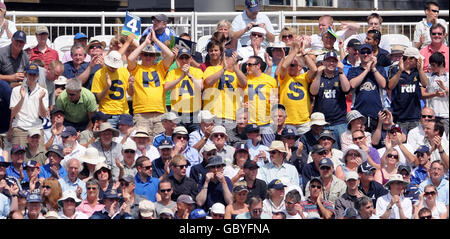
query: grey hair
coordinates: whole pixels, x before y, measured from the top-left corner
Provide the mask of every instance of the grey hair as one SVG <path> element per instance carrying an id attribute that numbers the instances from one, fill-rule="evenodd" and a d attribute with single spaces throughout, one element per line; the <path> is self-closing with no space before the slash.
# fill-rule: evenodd
<path id="1" fill-rule="evenodd" d="M 357 199 L 355 203 L 355 209 L 359 211 L 366 205 L 370 202 L 372 201 L 372 199 L 366 196 L 364 196 L 362 197 Z"/>
<path id="2" fill-rule="evenodd" d="M 91 185 L 96 185 L 98 188 L 99 186 L 98 180 L 97 180 L 93 178 L 89 179 L 86 183 L 86 186 Z"/>
<path id="3" fill-rule="evenodd" d="M 75 50 L 80 49 L 80 48 L 83 49 L 83 52 L 86 57 L 86 50 L 84 46 L 82 44 L 78 43 L 76 44 L 74 44 L 71 48 L 71 55 L 73 55 Z"/>
<path id="4" fill-rule="evenodd" d="M 251 206 L 254 205 L 254 204 L 262 202 L 262 199 L 259 197 L 258 197 L 254 196 L 256 197 L 251 197 L 248 202 L 249 207 L 253 207 Z"/>
<path id="5" fill-rule="evenodd" d="M 294 199 L 292 200 L 296 203 L 301 201 L 301 196 L 298 190 L 295 189 L 290 191 L 286 194 L 285 198 L 287 198 Z"/>
<path id="6" fill-rule="evenodd" d="M 76 91 L 81 90 L 82 86 L 82 84 L 80 80 L 76 78 L 72 78 L 68 80 L 65 86 L 65 88 L 72 91 Z"/>

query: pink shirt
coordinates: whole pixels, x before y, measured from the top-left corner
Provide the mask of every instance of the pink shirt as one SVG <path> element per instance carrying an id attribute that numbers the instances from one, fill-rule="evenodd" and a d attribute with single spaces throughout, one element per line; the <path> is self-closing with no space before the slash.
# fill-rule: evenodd
<path id="1" fill-rule="evenodd" d="M 95 205 L 96 206 L 92 208 L 89 204 L 87 200 L 88 199 L 86 199 L 81 202 L 81 204 L 75 209 L 85 214 L 89 217 L 91 217 L 93 213 L 97 211 L 101 211 L 105 206 L 104 205 L 99 203 Z"/>
<path id="2" fill-rule="evenodd" d="M 420 52 L 421 55 L 425 58 L 423 64 L 424 62 L 423 67 L 425 72 L 430 72 L 429 63 L 429 58 L 435 51 L 432 49 L 431 44 L 426 47 L 421 49 Z M 443 44 L 439 50 L 439 52 L 443 54 L 445 58 L 445 68 L 446 72 L 449 72 L 449 47 L 448 47 Z"/>

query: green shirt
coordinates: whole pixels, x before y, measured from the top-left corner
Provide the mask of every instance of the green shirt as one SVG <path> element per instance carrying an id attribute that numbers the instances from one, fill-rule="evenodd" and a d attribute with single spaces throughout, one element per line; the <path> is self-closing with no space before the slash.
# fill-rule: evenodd
<path id="1" fill-rule="evenodd" d="M 65 89 L 59 96 L 56 102 L 56 106 L 61 109 L 65 112 L 64 116 L 66 121 L 73 123 L 85 123 L 89 121 L 88 113 L 97 111 L 98 106 L 94 94 L 87 89 L 83 87 L 81 91 L 80 99 L 76 104 L 70 101 L 67 94 L 67 92 Z"/>

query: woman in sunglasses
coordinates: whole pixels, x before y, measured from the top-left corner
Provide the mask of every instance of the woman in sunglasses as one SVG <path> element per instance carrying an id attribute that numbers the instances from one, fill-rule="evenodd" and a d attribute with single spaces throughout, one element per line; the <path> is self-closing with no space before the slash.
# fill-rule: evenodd
<path id="1" fill-rule="evenodd" d="M 43 181 L 40 192 L 41 192 L 41 194 L 44 211 L 49 212 L 47 211 L 52 211 L 59 212 L 58 198 L 59 200 L 62 196 L 62 189 L 59 183 L 56 179 L 52 178 L 50 178 Z"/>
<path id="2" fill-rule="evenodd" d="M 385 154 L 383 155 L 381 160 L 382 162 L 381 168 L 377 170 L 374 176 L 375 181 L 376 181 L 381 184 L 386 184 L 389 180 L 390 175 L 395 174 L 397 173 L 397 169 L 399 161 L 399 154 L 397 150 L 393 148 L 390 149 L 392 150 L 386 150 Z"/>
<path id="3" fill-rule="evenodd" d="M 431 218 L 426 218 L 429 219 L 447 219 L 448 214 L 447 209 L 447 208 L 443 202 L 437 201 L 438 192 L 435 186 L 431 184 L 430 184 L 425 187 L 424 192 L 419 195 L 419 203 L 415 205 L 414 206 L 414 218 L 417 219 L 421 219 L 423 218 L 419 216 L 419 211 L 423 208 L 428 208 L 431 212 Z"/>

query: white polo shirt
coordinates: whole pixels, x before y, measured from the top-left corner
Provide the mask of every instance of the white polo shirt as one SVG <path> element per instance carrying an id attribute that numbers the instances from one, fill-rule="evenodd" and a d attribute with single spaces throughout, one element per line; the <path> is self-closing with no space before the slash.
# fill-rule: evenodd
<path id="1" fill-rule="evenodd" d="M 264 13 L 260 12 L 257 13 L 256 19 L 252 19 L 248 18 L 248 17 L 245 10 L 243 12 L 235 17 L 232 22 L 232 32 L 236 32 L 246 27 L 250 22 L 254 22 L 257 24 L 264 23 L 266 27 L 266 28 L 270 33 L 274 34 L 274 30 L 271 22 L 269 18 Z M 250 31 L 246 31 L 239 39 L 238 49 L 242 46 L 250 45 Z M 261 45 L 265 47 L 268 46 L 268 43 L 266 39 L 265 39 Z"/>
<path id="2" fill-rule="evenodd" d="M 12 128 L 16 127 L 20 128 L 24 130 L 28 130 L 32 128 L 43 129 L 43 119 L 39 115 L 39 106 L 40 98 L 41 91 L 45 91 L 45 95 L 43 99 L 44 108 L 48 109 L 49 100 L 48 99 L 48 94 L 47 90 L 42 87 L 37 83 L 35 89 L 30 93 L 28 86 L 24 85 L 26 92 L 24 101 L 20 110 L 17 115 L 14 119 L 12 123 Z M 21 99 L 20 90 L 22 86 L 15 86 L 12 91 L 10 103 L 10 107 L 11 109 L 17 105 Z"/>

